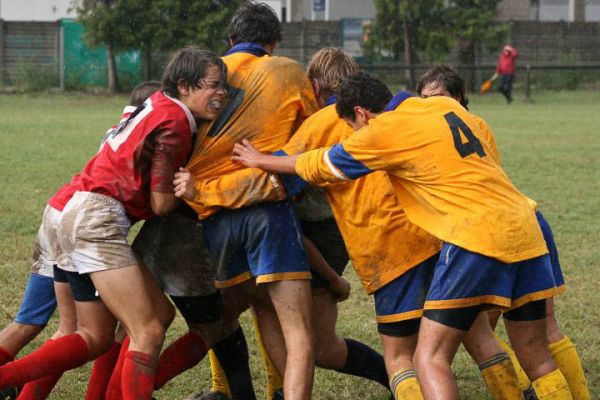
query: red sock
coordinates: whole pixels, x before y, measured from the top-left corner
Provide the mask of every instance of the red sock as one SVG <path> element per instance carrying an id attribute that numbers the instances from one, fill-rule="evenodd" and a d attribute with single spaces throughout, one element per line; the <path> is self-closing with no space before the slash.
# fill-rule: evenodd
<path id="1" fill-rule="evenodd" d="M 121 343 L 114 342 L 112 346 L 108 351 L 98 358 L 94 362 L 89 381 L 85 399 L 88 400 L 104 400 L 106 391 L 112 374 L 120 353 Z"/>
<path id="2" fill-rule="evenodd" d="M 0 387 L 19 386 L 47 375 L 56 374 L 84 365 L 87 361 L 88 357 L 88 348 L 84 339 L 78 334 L 71 334 L 48 342 L 35 351 L 20 359 L 0 367 Z"/>
<path id="3" fill-rule="evenodd" d="M 31 382 L 27 382 L 19 394 L 18 400 L 45 400 L 49 395 L 56 384 L 60 379 L 63 373 L 59 373 L 61 374 L 49 375 Z"/>
<path id="4" fill-rule="evenodd" d="M 157 366 L 155 384 L 155 389 L 159 389 L 174 377 L 195 366 L 204 358 L 208 350 L 206 345 L 201 336 L 193 332 L 190 332 L 180 337 L 161 353 Z"/>
<path id="5" fill-rule="evenodd" d="M 129 337 L 126 336 L 121 346 L 119 356 L 115 365 L 107 387 L 105 396 L 105 400 L 122 400 L 123 398 L 121 383 L 122 379 L 122 372 L 125 359 L 125 354 L 127 353 L 130 341 Z"/>
<path id="6" fill-rule="evenodd" d="M 0 366 L 5 364 L 14 360 L 14 355 L 13 355 L 7 350 L 1 347 L 0 348 Z"/>
<path id="7" fill-rule="evenodd" d="M 154 389 L 155 376 L 156 372 L 156 365 L 151 355 L 145 353 L 134 351 L 128 351 L 125 357 L 125 361 L 123 367 L 122 384 L 123 400 L 151 400 Z"/>

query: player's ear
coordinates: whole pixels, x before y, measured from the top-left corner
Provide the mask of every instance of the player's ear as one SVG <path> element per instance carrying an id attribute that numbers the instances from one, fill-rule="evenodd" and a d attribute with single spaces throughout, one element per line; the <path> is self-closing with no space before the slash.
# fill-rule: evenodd
<path id="1" fill-rule="evenodd" d="M 366 114 L 366 110 L 360 106 L 355 106 L 354 108 L 355 120 L 358 122 L 364 122 L 368 121 L 368 117 Z"/>

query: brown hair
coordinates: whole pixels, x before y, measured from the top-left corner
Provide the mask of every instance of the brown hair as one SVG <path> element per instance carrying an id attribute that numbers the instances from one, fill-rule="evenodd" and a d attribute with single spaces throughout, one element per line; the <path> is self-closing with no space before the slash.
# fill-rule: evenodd
<path id="1" fill-rule="evenodd" d="M 341 83 L 350 76 L 357 73 L 360 69 L 358 64 L 349 53 L 340 48 L 332 47 L 326 47 L 315 53 L 307 65 L 307 72 L 308 76 L 311 81 L 316 81 L 319 85 L 321 97 L 326 98 L 338 93 Z"/>
<path id="2" fill-rule="evenodd" d="M 144 103 L 147 98 L 162 87 L 160 81 L 144 81 L 136 86 L 132 91 L 130 95 L 129 105 L 137 107 Z"/>

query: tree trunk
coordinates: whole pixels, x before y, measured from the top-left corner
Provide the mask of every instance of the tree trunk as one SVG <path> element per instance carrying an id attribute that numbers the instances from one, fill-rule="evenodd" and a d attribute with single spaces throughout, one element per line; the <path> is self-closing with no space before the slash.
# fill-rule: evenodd
<path id="1" fill-rule="evenodd" d="M 476 59 L 475 54 L 475 41 L 468 39 L 462 39 L 459 44 L 458 53 L 460 69 L 461 74 L 465 79 L 465 85 L 467 90 L 472 92 L 476 91 L 476 84 L 475 63 Z"/>
<path id="2" fill-rule="evenodd" d="M 114 54 L 112 46 L 110 43 L 107 47 L 107 58 L 108 80 L 108 90 L 110 94 L 115 94 L 118 89 L 118 84 L 116 66 Z"/>
<path id="3" fill-rule="evenodd" d="M 413 70 L 412 44 L 410 28 L 407 15 L 403 19 L 404 50 L 404 55 L 405 63 L 407 67 L 406 72 L 406 85 L 408 90 L 414 90 L 415 84 Z"/>
<path id="4" fill-rule="evenodd" d="M 152 51 L 149 49 L 145 49 L 142 53 L 142 78 L 145 82 L 146 81 L 150 80 L 150 71 L 152 59 Z"/>

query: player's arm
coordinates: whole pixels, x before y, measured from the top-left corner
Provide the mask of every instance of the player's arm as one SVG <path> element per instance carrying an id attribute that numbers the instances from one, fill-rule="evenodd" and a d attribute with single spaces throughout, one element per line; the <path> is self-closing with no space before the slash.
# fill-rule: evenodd
<path id="1" fill-rule="evenodd" d="M 175 209 L 179 203 L 179 199 L 172 193 L 169 193 L 152 191 L 150 193 L 150 198 L 151 208 L 154 214 L 159 216 L 164 215 L 169 213 Z"/>
<path id="2" fill-rule="evenodd" d="M 327 262 L 313 242 L 303 235 L 303 241 L 306 251 L 308 261 L 312 269 L 320 275 L 329 283 L 329 287 L 334 293 L 336 301 L 344 301 L 349 297 L 351 288 L 349 282 L 345 279 L 337 274 L 336 272 Z"/>

